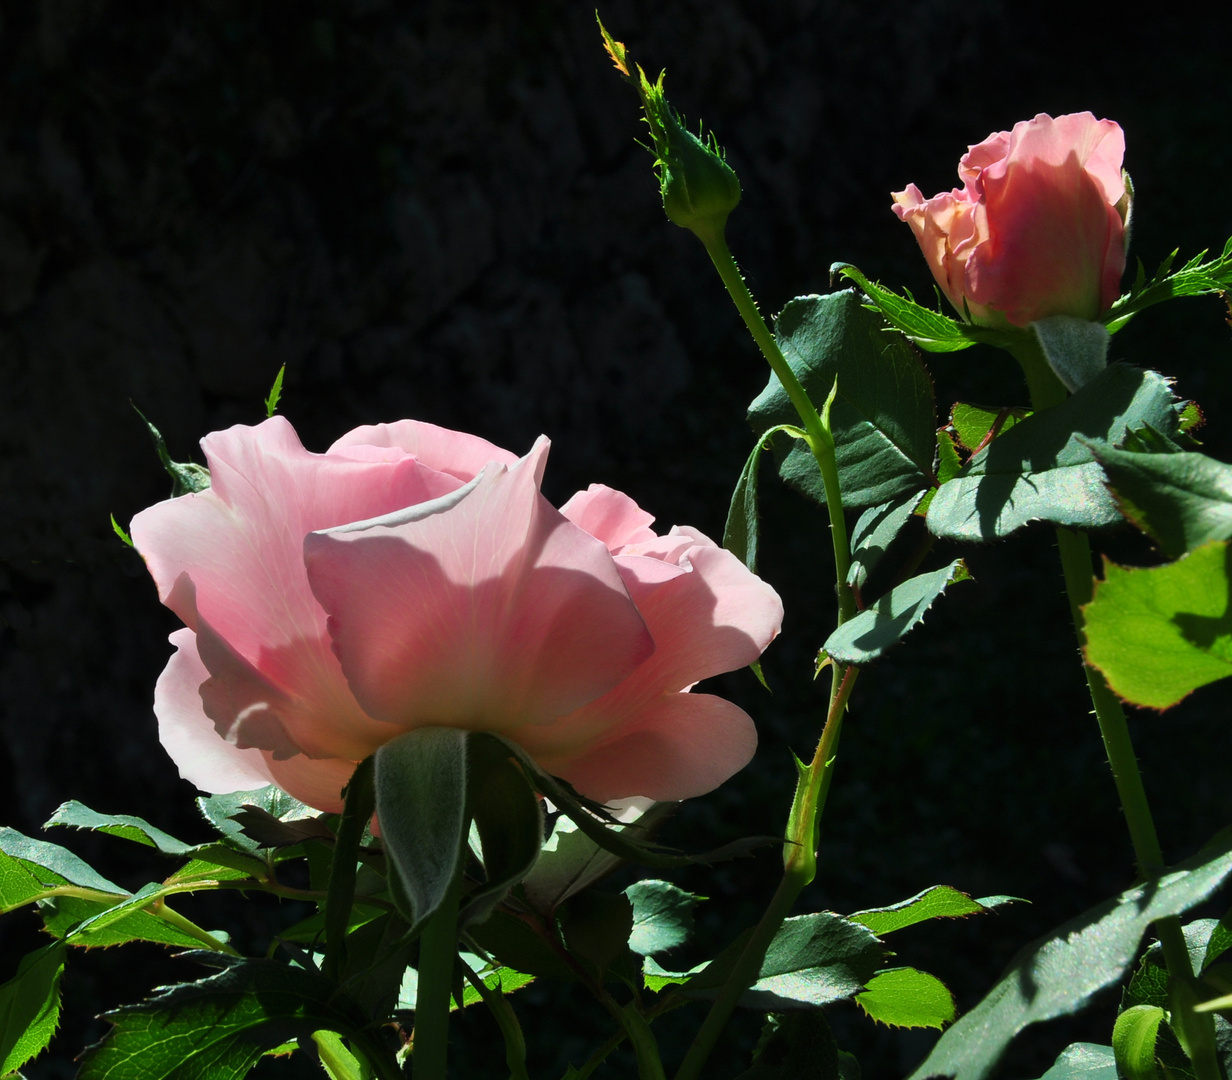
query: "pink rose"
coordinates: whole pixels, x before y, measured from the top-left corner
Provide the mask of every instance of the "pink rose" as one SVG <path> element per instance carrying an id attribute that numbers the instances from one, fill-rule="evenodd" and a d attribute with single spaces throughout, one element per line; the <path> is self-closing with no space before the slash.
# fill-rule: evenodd
<path id="1" fill-rule="evenodd" d="M 915 184 L 893 195 L 895 213 L 911 226 L 941 290 L 962 314 L 965 306 L 976 323 L 1023 326 L 1046 316 L 1067 315 L 1095 321 L 1118 297 L 1128 238 L 1126 227 L 1129 200 L 1121 167 L 1125 138 L 1118 124 L 1081 113 L 1052 118 L 1044 114 L 1015 125 L 1012 131 L 993 134 L 962 156 L 958 171 L 964 187 L 925 200 Z"/>
<path id="2" fill-rule="evenodd" d="M 635 795 L 671 801 L 710 791 L 748 762 L 757 744 L 752 722 L 742 710 L 719 697 L 685 692 L 697 681 L 753 662 L 778 632 L 783 611 L 778 595 L 730 554 L 694 530 L 679 527 L 660 537 L 649 527 L 653 519 L 622 493 L 595 485 L 556 511 L 538 490 L 549 446 L 545 437 L 522 459 L 472 436 L 412 421 L 355 429 L 321 455 L 305 451 L 288 421 L 276 417 L 255 427 L 236 426 L 203 439 L 213 486 L 145 509 L 132 523 L 132 535 L 167 605 L 187 624 L 170 636 L 176 648 L 154 692 L 161 740 L 185 778 L 206 791 L 225 792 L 275 784 L 309 805 L 334 812 L 356 763 L 408 728 L 446 726 L 496 732 L 519 743 L 545 768 L 599 801 Z"/>

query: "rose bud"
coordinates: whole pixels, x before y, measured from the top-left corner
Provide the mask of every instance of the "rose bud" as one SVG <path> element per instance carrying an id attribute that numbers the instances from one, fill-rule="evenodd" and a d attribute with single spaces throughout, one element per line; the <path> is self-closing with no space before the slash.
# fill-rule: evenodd
<path id="1" fill-rule="evenodd" d="M 926 199 L 914 184 L 893 195 L 895 213 L 911 226 L 941 290 L 960 313 L 977 324 L 1023 326 L 1048 316 L 1065 315 L 1095 321 L 1116 300 L 1125 264 L 1131 192 L 1121 167 L 1125 138 L 1118 124 L 1087 112 L 1051 118 L 1043 113 L 970 147 L 958 165 L 963 187 Z"/>

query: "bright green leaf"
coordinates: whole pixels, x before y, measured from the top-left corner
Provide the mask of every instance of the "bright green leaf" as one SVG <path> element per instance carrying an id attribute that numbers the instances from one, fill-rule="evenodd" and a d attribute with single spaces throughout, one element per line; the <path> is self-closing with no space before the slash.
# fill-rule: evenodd
<path id="1" fill-rule="evenodd" d="M 129 534 L 120 526 L 114 515 L 110 514 L 110 519 L 113 531 L 119 538 L 124 543 L 130 548 L 135 547 Z"/>
<path id="2" fill-rule="evenodd" d="M 951 413 L 951 423 L 959 443 L 969 451 L 975 451 L 991 438 L 1007 433 L 1019 422 L 1031 414 L 1030 410 L 1019 407 L 992 408 L 960 402 L 955 404 Z"/>
<path id="3" fill-rule="evenodd" d="M 286 367 L 285 362 L 279 369 L 269 394 L 264 402 L 268 419 L 274 416 L 281 398 Z"/>
<path id="4" fill-rule="evenodd" d="M 1005 536 L 1034 521 L 1040 520 L 1070 527 L 1091 528 L 1118 523 L 1123 517 L 1104 485 L 1104 474 L 1091 449 L 1091 440 L 1120 445 L 1130 431 L 1148 424 L 1169 436 L 1177 432 L 1176 402 L 1163 376 L 1116 364 L 1059 405 L 1033 414 L 996 438 L 974 456 L 956 477 L 940 487 L 929 506 L 927 523 L 936 536 L 969 540 L 988 540 Z"/>
<path id="5" fill-rule="evenodd" d="M 1157 1080 L 1159 1072 L 1156 1066 L 1156 1041 L 1160 1025 L 1165 1020 L 1165 1011 L 1157 1006 L 1139 1005 L 1122 1012 L 1118 1017 L 1113 1031 L 1112 1044 L 1118 1071 L 1125 1080 Z"/>
<path id="6" fill-rule="evenodd" d="M 700 898 L 666 881 L 647 879 L 633 883 L 624 891 L 632 905 L 633 923 L 628 945 L 633 952 L 645 956 L 672 949 L 686 942 L 693 931 L 693 910 Z"/>
<path id="7" fill-rule="evenodd" d="M 916 576 L 890 590 L 873 604 L 838 627 L 825 642 L 823 649 L 836 662 L 844 664 L 866 664 L 876 659 L 922 621 L 927 611 L 949 584 L 965 580 L 969 577 L 964 561 L 959 559 L 939 570 Z"/>
<path id="8" fill-rule="evenodd" d="M 929 919 L 963 917 L 974 914 L 981 914 L 1016 898 L 996 897 L 976 900 L 950 886 L 938 885 L 925 890 L 906 900 L 890 906 L 862 911 L 850 915 L 847 919 L 865 926 L 879 937 Z"/>
<path id="9" fill-rule="evenodd" d="M 931 974 L 909 967 L 898 967 L 877 973 L 867 984 L 865 991 L 856 995 L 855 1002 L 872 1020 L 894 1027 L 922 1028 L 926 1027 L 940 1029 L 953 1022 L 957 1013 L 954 997 L 942 981 Z"/>
<path id="10" fill-rule="evenodd" d="M 0 911 L 6 911 L 24 904 L 32 897 L 58 886 L 68 884 L 125 897 L 126 891 L 104 878 L 77 856 L 66 849 L 47 842 L 29 838 L 7 826 L 0 829 Z"/>
<path id="11" fill-rule="evenodd" d="M 103 1041 L 85 1051 L 78 1080 L 116 1080 L 120 1077 L 138 1077 L 142 1080 L 240 1080 L 264 1053 L 298 1036 L 309 1037 L 318 1030 L 334 1031 L 350 1040 L 353 1048 L 373 1045 L 364 1030 L 367 1018 L 348 1004 L 337 988 L 317 972 L 266 960 L 240 960 L 209 954 L 190 954 L 220 971 L 196 982 L 174 985 L 143 1003 L 126 1006 L 105 1015 L 114 1025 Z"/>
<path id="12" fill-rule="evenodd" d="M 1084 607 L 1087 661 L 1100 669 L 1114 691 L 1128 702 L 1158 709 L 1170 708 L 1195 689 L 1232 674 L 1232 608 L 1228 605 L 1232 578 L 1232 545 L 1215 541 L 1175 562 L 1147 569 L 1123 568 L 1105 560 L 1103 581 L 1096 583 L 1094 599 Z"/>
<path id="13" fill-rule="evenodd" d="M 1060 1054 L 1054 1064 L 1039 1080 L 1118 1080 L 1113 1048 L 1089 1043 L 1072 1043 Z"/>
<path id="14" fill-rule="evenodd" d="M 1096 446 L 1091 448 L 1103 467 L 1121 510 L 1130 521 L 1156 541 L 1165 555 L 1176 558 L 1210 541 L 1232 539 L 1232 467 L 1200 453 L 1137 453 Z"/>
<path id="15" fill-rule="evenodd" d="M 945 1032 L 924 1062 L 912 1075 L 912 1080 L 938 1076 L 955 1077 L 959 1080 L 980 1080 L 991 1073 L 1015 1035 L 1029 1025 L 1080 1011 L 1100 990 L 1120 980 L 1134 961 L 1142 937 L 1150 924 L 1165 916 L 1179 914 L 1204 901 L 1232 874 L 1232 834 L 1223 834 L 1194 857 L 1181 863 L 1157 880 L 1141 884 L 1088 911 L 1022 949 L 989 994 Z"/>
<path id="16" fill-rule="evenodd" d="M 65 949 L 63 943 L 57 941 L 43 947 L 23 958 L 14 976 L 0 987 L 0 1077 L 15 1072 L 47 1046 L 55 1032 L 58 1023 L 60 1007 L 60 981 L 64 969 Z"/>
<path id="17" fill-rule="evenodd" d="M 899 335 L 886 332 L 885 322 L 874 312 L 867 310 L 852 290 L 792 300 L 776 319 L 776 337 L 787 361 L 815 405 L 824 401 L 838 379 L 838 394 L 830 413 L 844 507 L 851 509 L 875 505 L 930 486 L 936 439 L 932 383 L 913 348 Z M 779 467 L 782 477 L 817 502 L 825 502 L 824 485 L 810 449 L 794 439 Z M 776 376 L 750 406 L 749 420 L 758 435 L 776 425 L 797 423 L 797 414 Z"/>
<path id="18" fill-rule="evenodd" d="M 48 932 L 76 947 L 105 947 L 139 940 L 181 948 L 198 949 L 203 945 L 201 941 L 144 909 L 157 886 L 149 885 L 137 895 L 138 899 L 127 897 L 106 901 L 69 897 L 58 897 L 40 904 L 40 913 Z"/>
<path id="19" fill-rule="evenodd" d="M 154 848 L 166 854 L 179 856 L 190 852 L 194 846 L 178 840 L 137 817 L 125 815 L 107 815 L 101 814 L 74 800 L 62 804 L 43 827 L 63 826 L 101 832 L 120 837 Z"/>

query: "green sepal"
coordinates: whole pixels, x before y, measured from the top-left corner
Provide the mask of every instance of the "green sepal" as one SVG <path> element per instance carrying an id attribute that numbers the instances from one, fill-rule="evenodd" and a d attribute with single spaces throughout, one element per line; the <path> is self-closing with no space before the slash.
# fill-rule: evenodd
<path id="1" fill-rule="evenodd" d="M 278 407 L 282 394 L 283 384 L 286 368 L 285 362 L 279 369 L 270 391 L 264 402 L 266 410 L 266 419 L 273 417 Z"/>
<path id="2" fill-rule="evenodd" d="M 193 463 L 179 463 L 171 459 L 163 437 L 157 429 L 134 404 L 134 409 L 145 423 L 153 441 L 158 458 L 173 482 L 171 494 L 172 499 L 186 494 L 202 492 L 210 487 L 210 475 L 207 468 Z"/>
<path id="3" fill-rule="evenodd" d="M 922 621 L 926 612 L 947 587 L 970 577 L 963 559 L 957 559 L 944 568 L 914 577 L 888 591 L 873 604 L 839 626 L 824 643 L 823 650 L 835 662 L 846 665 L 863 665 L 874 661 Z"/>
<path id="4" fill-rule="evenodd" d="M 799 298 L 791 300 L 775 320 L 775 336 L 786 360 L 813 403 L 824 402 L 838 381 L 838 393 L 829 415 L 844 507 L 851 510 L 881 504 L 932 485 L 937 426 L 932 383 L 915 350 L 899 335 L 887 332 L 885 320 L 866 308 L 853 290 Z M 795 439 L 780 460 L 780 476 L 817 503 L 825 503 L 824 485 L 810 447 Z M 766 387 L 750 407 L 748 420 L 756 433 L 797 420 L 796 410 L 776 376 L 771 376 Z"/>
<path id="5" fill-rule="evenodd" d="M 130 548 L 134 548 L 134 544 L 129 534 L 120 526 L 113 513 L 110 516 L 110 520 L 113 531 L 123 543 Z"/>
<path id="6" fill-rule="evenodd" d="M 1050 368 L 1069 392 L 1073 393 L 1099 376 L 1107 367 L 1107 353 L 1111 338 L 1107 329 L 1099 323 L 1067 315 L 1054 315 L 1035 321 L 1029 325 Z"/>
<path id="7" fill-rule="evenodd" d="M 1086 660 L 1102 672 L 1111 688 L 1127 702 L 1161 710 L 1172 707 L 1197 688 L 1232 675 L 1232 612 L 1228 605 L 1232 579 L 1232 543 L 1213 541 L 1175 562 L 1152 568 L 1125 568 L 1105 560 L 1103 580 L 1096 582 L 1094 599 L 1083 607 Z"/>
<path id="8" fill-rule="evenodd" d="M 1177 251 L 1165 258 L 1151 279 L 1147 280 L 1144 267 L 1139 263 L 1136 279 L 1130 291 L 1120 297 L 1103 317 L 1103 321 L 1111 334 L 1121 328 L 1135 315 L 1146 308 L 1175 297 L 1203 295 L 1224 292 L 1232 285 L 1232 237 L 1225 245 L 1221 255 L 1204 262 L 1206 250 L 1192 258 L 1177 271 L 1170 271 Z"/>
<path id="9" fill-rule="evenodd" d="M 1004 537 L 1036 520 L 1074 528 L 1096 528 L 1121 522 L 1123 516 L 1105 486 L 1103 471 L 1090 447 L 1093 439 L 1115 446 L 1123 442 L 1133 429 L 1149 425 L 1170 436 L 1177 431 L 1176 401 L 1163 375 L 1114 364 L 1082 389 L 1054 407 L 1037 412 L 997 436 L 973 457 L 956 477 L 939 488 L 928 509 L 927 526 L 936 536 L 967 540 L 988 540 Z"/>

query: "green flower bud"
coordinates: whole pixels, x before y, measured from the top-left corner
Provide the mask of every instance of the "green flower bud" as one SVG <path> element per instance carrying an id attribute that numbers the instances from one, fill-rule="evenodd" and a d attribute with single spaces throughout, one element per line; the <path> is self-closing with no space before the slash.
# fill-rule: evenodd
<path id="1" fill-rule="evenodd" d="M 691 230 L 703 240 L 723 234 L 727 218 L 741 198 L 740 180 L 724 159 L 724 153 L 712 134 L 708 135 L 700 128 L 697 136 L 691 133 L 667 100 L 663 89 L 665 72 L 661 72 L 656 82 L 652 84 L 639 64 L 634 77 L 623 43 L 615 41 L 600 23 L 606 49 L 620 72 L 638 92 L 650 130 L 665 214 L 673 223 Z"/>

